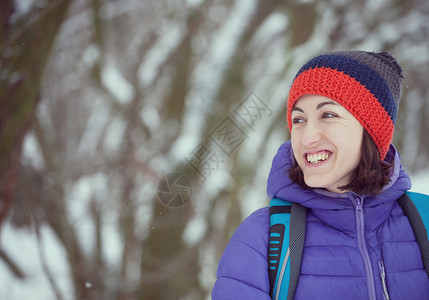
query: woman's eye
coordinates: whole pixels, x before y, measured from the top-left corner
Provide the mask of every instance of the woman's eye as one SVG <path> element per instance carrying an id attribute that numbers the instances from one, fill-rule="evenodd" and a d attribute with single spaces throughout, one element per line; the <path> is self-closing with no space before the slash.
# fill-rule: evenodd
<path id="1" fill-rule="evenodd" d="M 324 113 L 323 114 L 323 118 L 332 118 L 337 117 L 339 116 L 333 113 L 327 112 L 326 112 Z"/>
<path id="2" fill-rule="evenodd" d="M 299 124 L 304 122 L 304 119 L 301 117 L 296 117 L 292 119 L 292 124 Z"/>

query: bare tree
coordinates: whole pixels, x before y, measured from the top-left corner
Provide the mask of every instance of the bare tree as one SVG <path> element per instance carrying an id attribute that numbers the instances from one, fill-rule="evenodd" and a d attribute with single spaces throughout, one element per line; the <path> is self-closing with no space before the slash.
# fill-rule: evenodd
<path id="1" fill-rule="evenodd" d="M 398 2 L 395 8 L 386 3 L 344 2 L 321 3 L 317 2 L 215 1 L 57 0 L 42 5 L 35 1 L 33 9 L 22 15 L 14 14 L 14 1 L 5 1 L 1 8 L 2 34 L 7 37 L 2 44 L 0 100 L 1 221 L 12 206 L 7 220 L 17 231 L 25 227 L 36 238 L 40 264 L 55 299 L 209 299 L 217 263 L 224 248 L 240 221 L 254 209 L 267 204 L 265 183 L 272 157 L 280 144 L 289 137 L 285 129 L 285 104 L 290 83 L 299 66 L 311 56 L 328 50 L 356 48 L 391 51 L 405 68 L 404 90 L 395 139 L 407 168 L 416 171 L 428 162 L 428 146 L 425 138 L 428 88 L 424 81 L 428 71 L 427 42 L 429 5 L 425 2 Z M 183 195 L 184 203 L 176 206 L 163 202 L 157 191 L 169 174 L 181 174 L 189 180 L 189 186 L 170 185 L 172 195 Z M 0 251 L 0 256 L 19 286 L 28 272 L 12 254 L 8 242 L 4 241 Z M 45 254 L 49 246 L 64 250 L 70 292 L 58 282 L 54 262 Z M 47 245 L 45 229 L 49 229 L 56 243 Z M 227 136 L 231 131 L 239 135 Z"/>
<path id="2" fill-rule="evenodd" d="M 0 12 L 0 32 L 2 39 L 0 46 L 0 68 L 1 72 L 0 87 L 0 227 L 11 207 L 14 193 L 18 181 L 20 160 L 23 140 L 26 133 L 30 127 L 33 120 L 36 107 L 40 99 L 40 93 L 41 79 L 55 39 L 72 1 L 48 1 L 43 5 L 21 16 L 17 10 L 14 1 L 7 0 L 2 2 Z M 9 258 L 7 253 L 1 250 L 3 260 L 17 277 L 23 278 L 24 274 L 16 264 Z"/>

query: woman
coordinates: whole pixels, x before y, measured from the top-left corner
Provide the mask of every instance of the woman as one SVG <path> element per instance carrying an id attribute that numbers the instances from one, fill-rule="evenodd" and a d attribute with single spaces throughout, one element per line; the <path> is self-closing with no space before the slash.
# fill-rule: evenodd
<path id="1" fill-rule="evenodd" d="M 287 118 L 292 140 L 283 144 L 274 158 L 268 181 L 267 191 L 270 198 L 276 198 L 299 204 L 307 209 L 305 236 L 300 273 L 293 299 L 429 299 L 429 278 L 424 268 L 421 252 L 408 219 L 397 200 L 412 186 L 409 177 L 401 167 L 399 154 L 391 144 L 400 96 L 402 69 L 390 54 L 359 51 L 340 51 L 317 56 L 302 67 L 295 78 L 289 93 L 287 109 Z M 226 248 L 218 267 L 217 280 L 212 293 L 212 299 L 271 299 L 267 260 L 270 225 L 268 208 L 262 208 L 251 215 L 240 225 Z M 420 195 L 424 200 L 429 204 L 429 196 Z"/>

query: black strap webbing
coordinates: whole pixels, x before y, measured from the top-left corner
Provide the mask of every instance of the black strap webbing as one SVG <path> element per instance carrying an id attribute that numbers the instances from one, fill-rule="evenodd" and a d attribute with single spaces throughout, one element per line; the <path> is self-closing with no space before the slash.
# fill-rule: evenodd
<path id="1" fill-rule="evenodd" d="M 270 216 L 274 214 L 281 213 L 291 213 L 291 206 L 289 205 L 287 206 L 271 206 L 269 209 Z"/>
<path id="2" fill-rule="evenodd" d="M 413 202 L 409 197 L 409 196 L 404 193 L 398 200 L 398 201 L 404 212 L 404 213 L 408 218 L 412 228 L 421 252 L 424 268 L 429 277 L 429 242 L 426 229 L 422 219 L 418 211 Z"/>
<path id="3" fill-rule="evenodd" d="M 300 273 L 304 242 L 305 238 L 306 218 L 307 209 L 299 204 L 294 203 L 292 204 L 291 215 L 289 232 L 290 246 L 290 277 L 287 300 L 292 300 L 294 299 Z"/>

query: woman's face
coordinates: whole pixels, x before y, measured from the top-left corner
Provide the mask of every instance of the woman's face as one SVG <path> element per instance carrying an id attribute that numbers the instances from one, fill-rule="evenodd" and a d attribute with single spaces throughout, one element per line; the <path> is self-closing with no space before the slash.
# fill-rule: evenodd
<path id="1" fill-rule="evenodd" d="M 335 192 L 345 192 L 337 188 L 349 183 L 353 170 L 358 166 L 361 155 L 361 147 L 363 135 L 363 127 L 344 107 L 331 99 L 323 96 L 315 95 L 303 95 L 296 103 L 292 111 L 292 125 L 291 138 L 292 146 L 295 158 L 303 173 L 305 182 L 308 186 L 316 188 L 325 188 L 330 191 Z"/>

